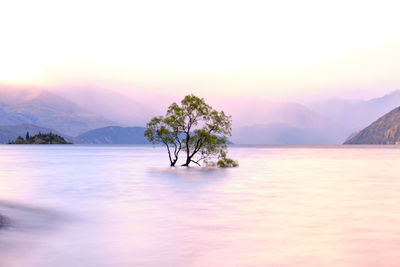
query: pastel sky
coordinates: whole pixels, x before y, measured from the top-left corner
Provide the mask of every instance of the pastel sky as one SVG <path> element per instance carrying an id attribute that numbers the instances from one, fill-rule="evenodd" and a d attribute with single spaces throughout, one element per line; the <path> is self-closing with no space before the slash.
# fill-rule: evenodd
<path id="1" fill-rule="evenodd" d="M 167 1 L 73 0 L 63 1 L 49 0 L 0 1 L 0 83 L 4 84 L 52 87 L 70 84 L 91 84 L 141 92 L 185 93 L 189 91 L 203 95 L 216 95 L 280 97 L 345 93 L 363 98 L 400 88 L 400 1 L 341 0 L 263 1 L 207 1 L 171 0 Z"/>

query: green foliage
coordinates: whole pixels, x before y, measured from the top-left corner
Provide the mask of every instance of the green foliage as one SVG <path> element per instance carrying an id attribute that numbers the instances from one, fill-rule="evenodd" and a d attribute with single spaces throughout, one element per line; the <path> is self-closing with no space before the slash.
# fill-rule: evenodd
<path id="1" fill-rule="evenodd" d="M 217 166 L 222 168 L 233 167 L 237 167 L 239 166 L 238 162 L 232 159 L 226 157 L 226 153 L 225 151 L 221 151 L 218 162 L 217 161 Z"/>
<path id="2" fill-rule="evenodd" d="M 218 155 L 222 151 L 226 151 L 227 146 L 226 143 L 228 138 L 231 134 L 231 116 L 227 116 L 223 111 L 218 112 L 205 103 L 204 99 L 193 95 L 186 95 L 180 104 L 172 103 L 167 110 L 166 115 L 153 118 L 147 125 L 145 135 L 152 144 L 161 144 L 166 145 L 171 166 L 175 166 L 181 151 L 185 153 L 186 159 L 183 166 L 189 166 L 191 162 L 200 165 L 200 161 L 206 161 Z"/>
<path id="3" fill-rule="evenodd" d="M 182 145 L 179 134 L 178 125 L 172 116 L 168 116 L 166 117 L 160 116 L 159 117 L 155 117 L 148 123 L 144 134 L 147 139 L 153 144 L 159 144 L 161 143 L 167 147 L 168 154 L 171 166 L 175 166 L 178 159 L 179 152 L 181 151 Z"/>
<path id="4" fill-rule="evenodd" d="M 25 140 L 20 136 L 18 136 L 18 137 L 15 141 L 14 143 L 17 144 L 24 144 L 25 142 Z"/>
<path id="5" fill-rule="evenodd" d="M 29 132 L 28 134 L 27 132 L 26 139 L 20 136 L 14 141 L 12 142 L 7 143 L 10 144 L 72 144 L 68 142 L 64 139 L 64 138 L 55 134 L 51 133 L 44 134 L 40 133 L 34 136 L 29 136 Z"/>

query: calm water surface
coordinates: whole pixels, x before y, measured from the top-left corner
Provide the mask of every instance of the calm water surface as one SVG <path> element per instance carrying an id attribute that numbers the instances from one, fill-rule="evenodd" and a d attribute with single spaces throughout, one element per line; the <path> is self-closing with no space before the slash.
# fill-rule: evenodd
<path id="1" fill-rule="evenodd" d="M 168 161 L 164 149 L 146 146 L 9 146 L 0 146 L 0 213 L 8 216 L 15 222 L 12 228 L 0 231 L 0 266 L 14 267 L 115 266 L 400 266 L 400 148 L 394 147 L 230 147 L 230 156 L 240 160 L 240 167 L 233 169 L 168 168 Z"/>

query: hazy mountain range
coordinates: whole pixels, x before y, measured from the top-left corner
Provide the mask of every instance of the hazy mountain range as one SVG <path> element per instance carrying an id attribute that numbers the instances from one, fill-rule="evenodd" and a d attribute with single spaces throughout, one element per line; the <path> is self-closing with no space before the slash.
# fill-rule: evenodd
<path id="1" fill-rule="evenodd" d="M 351 136 L 346 140 L 345 144 L 400 144 L 400 107 L 398 107 L 393 110 L 378 119 L 369 126 L 357 133 Z"/>
<path id="2" fill-rule="evenodd" d="M 148 144 L 148 142 L 144 135 L 145 127 L 129 127 L 109 126 L 111 127 L 106 127 L 98 129 L 92 130 L 76 137 L 76 142 L 84 144 Z"/>
<path id="3" fill-rule="evenodd" d="M 0 91 L 0 125 L 33 124 L 37 126 L 48 128 L 58 131 L 67 135 L 75 136 L 92 129 L 118 124 L 119 123 L 104 118 L 87 110 L 72 102 L 51 92 L 45 91 L 32 91 L 28 90 L 18 91 L 4 89 Z"/>
<path id="4" fill-rule="evenodd" d="M 113 90 L 90 87 L 88 88 L 78 88 L 58 89 L 56 93 L 81 107 L 92 114 L 96 114 L 110 121 L 117 121 L 118 125 L 133 126 L 144 126 L 150 119 L 158 114 L 159 107 L 156 105 L 152 105 L 145 102 L 141 103 L 132 96 Z"/>
<path id="5" fill-rule="evenodd" d="M 252 107 L 248 107 L 247 112 L 242 112 L 236 116 L 245 123 L 247 118 L 247 125 L 240 127 L 235 127 L 233 131 L 233 135 L 231 139 L 234 143 L 251 144 L 330 144 L 341 143 L 349 135 L 342 125 L 309 109 L 305 106 L 297 103 L 278 103 L 266 102 L 264 103 L 253 103 Z M 238 110 L 243 110 L 238 105 Z M 255 110 L 255 115 L 250 113 Z M 233 115 L 234 120 L 235 122 L 235 115 Z"/>
<path id="6" fill-rule="evenodd" d="M 234 128 L 233 135 L 231 140 L 235 143 L 266 144 L 341 144 L 352 134 L 366 127 L 380 117 L 394 108 L 400 106 L 400 89 L 382 97 L 372 99 L 367 101 L 361 100 L 331 99 L 325 101 L 313 103 L 307 106 L 296 103 L 272 103 L 265 102 L 264 106 L 257 103 L 248 103 L 248 112 L 238 115 L 244 122 L 247 116 L 249 120 L 248 125 Z M 257 118 L 250 114 L 251 111 L 255 112 Z M 254 123 L 255 120 L 260 121 L 264 123 Z M 260 115 L 265 117 L 260 119 Z"/>
<path id="7" fill-rule="evenodd" d="M 145 123 L 153 116 L 160 114 L 160 110 L 171 103 L 158 104 L 164 99 L 158 99 L 156 103 L 140 100 L 120 92 L 93 88 L 49 91 L 34 89 L 19 89 L 0 87 L 0 127 L 0 142 L 8 142 L 9 138 L 16 135 L 24 135 L 23 131 L 28 130 L 33 134 L 45 128 L 72 140 L 77 143 L 115 143 L 140 144 L 145 142 L 143 134 Z M 224 110 L 233 117 L 233 134 L 231 141 L 240 144 L 341 144 L 353 133 L 361 130 L 386 113 L 400 105 L 400 91 L 395 91 L 390 94 L 366 101 L 360 100 L 332 99 L 307 105 L 292 102 L 283 103 L 260 100 L 243 100 L 227 101 L 213 107 Z"/>
<path id="8" fill-rule="evenodd" d="M 332 99 L 317 103 L 311 104 L 310 108 L 322 115 L 331 119 L 336 122 L 341 124 L 345 129 L 352 132 L 358 131 L 369 125 L 380 117 L 397 107 L 400 106 L 400 90 L 396 90 L 396 91 L 378 98 L 376 98 L 366 101 L 358 100 Z"/>

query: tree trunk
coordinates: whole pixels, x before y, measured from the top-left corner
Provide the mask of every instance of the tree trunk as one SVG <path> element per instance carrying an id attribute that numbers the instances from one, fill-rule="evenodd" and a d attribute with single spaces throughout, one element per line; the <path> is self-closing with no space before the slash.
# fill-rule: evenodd
<path id="1" fill-rule="evenodd" d="M 188 132 L 186 134 L 186 152 L 187 156 L 186 163 L 181 166 L 185 166 L 188 167 L 191 161 L 190 155 L 189 144 L 190 136 L 189 131 L 190 133 L 190 127 L 188 127 Z"/>
<path id="2" fill-rule="evenodd" d="M 175 161 L 170 161 L 170 167 L 175 167 L 175 165 L 177 161 L 178 160 L 173 160 Z"/>
<path id="3" fill-rule="evenodd" d="M 189 156 L 186 160 L 186 163 L 181 166 L 184 166 L 189 167 L 190 161 L 191 163 L 191 159 Z"/>

